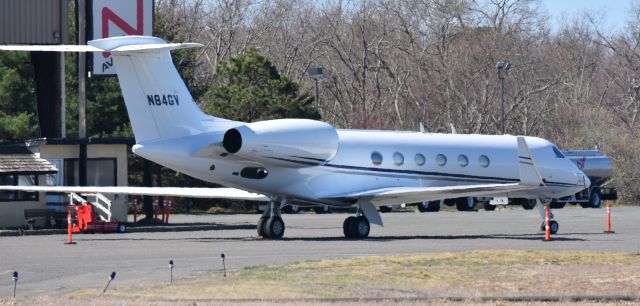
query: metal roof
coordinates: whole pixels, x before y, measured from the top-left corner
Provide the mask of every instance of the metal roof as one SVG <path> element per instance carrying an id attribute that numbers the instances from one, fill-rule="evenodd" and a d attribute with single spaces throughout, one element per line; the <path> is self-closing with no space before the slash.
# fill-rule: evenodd
<path id="1" fill-rule="evenodd" d="M 23 146 L 0 146 L 0 175 L 29 174 L 53 174 L 58 172 L 58 170 L 55 166 L 44 159 L 36 157 L 33 153 Z"/>

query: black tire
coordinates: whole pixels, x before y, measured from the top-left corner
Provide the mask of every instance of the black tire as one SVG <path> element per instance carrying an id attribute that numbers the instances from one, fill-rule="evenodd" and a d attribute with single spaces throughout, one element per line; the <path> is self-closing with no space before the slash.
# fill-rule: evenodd
<path id="1" fill-rule="evenodd" d="M 484 207 L 486 211 L 495 211 L 495 210 L 497 206 L 495 205 L 489 204 L 488 202 L 484 204 Z"/>
<path id="2" fill-rule="evenodd" d="M 370 224 L 368 220 L 363 216 L 359 216 L 354 219 L 350 222 L 349 233 L 350 231 L 350 237 L 353 238 L 364 238 L 368 237 L 370 230 Z"/>
<path id="3" fill-rule="evenodd" d="M 379 209 L 379 211 L 383 213 L 387 213 L 392 211 L 392 207 L 388 206 L 380 206 Z"/>
<path id="4" fill-rule="evenodd" d="M 270 238 L 275 239 L 281 238 L 284 234 L 285 230 L 285 225 L 281 217 L 277 216 L 276 217 L 272 217 L 268 219 L 265 225 L 265 231 L 266 237 Z"/>
<path id="5" fill-rule="evenodd" d="M 351 216 L 350 216 L 346 218 L 343 223 L 343 232 L 345 237 L 348 238 L 352 238 L 351 227 L 351 225 L 356 218 L 357 217 Z"/>
<path id="6" fill-rule="evenodd" d="M 452 206 L 456 204 L 456 199 L 446 199 L 442 201 L 444 202 L 443 203 L 448 206 Z"/>
<path id="7" fill-rule="evenodd" d="M 325 205 L 318 205 L 320 206 L 315 206 L 313 209 L 316 214 L 326 214 L 331 213 L 331 209 L 329 206 Z"/>
<path id="8" fill-rule="evenodd" d="M 534 199 L 522 199 L 522 207 L 526 210 L 532 210 L 536 205 L 536 200 Z"/>
<path id="9" fill-rule="evenodd" d="M 421 212 L 427 212 L 428 210 L 428 205 L 429 205 L 427 201 L 423 201 L 425 202 L 419 202 L 417 205 L 418 210 Z"/>
<path id="10" fill-rule="evenodd" d="M 554 220 L 550 220 L 550 232 L 551 234 L 555 234 L 558 232 L 559 228 L 559 224 L 558 222 Z M 546 230 L 546 226 L 545 221 L 543 221 L 541 226 L 541 230 L 544 232 Z"/>
<path id="11" fill-rule="evenodd" d="M 589 201 L 589 207 L 594 208 L 600 208 L 601 206 L 602 199 L 600 191 L 596 189 L 594 189 L 591 193 L 591 195 Z"/>
<path id="12" fill-rule="evenodd" d="M 455 202 L 457 210 L 460 211 L 473 211 L 475 208 L 476 202 L 475 204 L 475 199 L 472 197 L 464 197 L 462 198 L 457 198 Z"/>
<path id="13" fill-rule="evenodd" d="M 265 217 L 260 217 L 257 223 L 257 230 L 258 236 L 263 237 L 265 237 L 265 227 L 267 218 Z"/>
<path id="14" fill-rule="evenodd" d="M 550 206 L 550 208 L 555 209 L 561 209 L 565 207 L 566 203 L 567 202 L 563 202 L 551 201 Z"/>
<path id="15" fill-rule="evenodd" d="M 126 231 L 126 225 L 124 224 L 119 224 L 118 227 L 118 233 L 125 233 Z"/>
<path id="16" fill-rule="evenodd" d="M 301 208 L 297 205 L 292 205 L 288 204 L 283 207 L 282 212 L 286 213 L 287 214 L 295 214 L 299 213 L 300 209 Z"/>

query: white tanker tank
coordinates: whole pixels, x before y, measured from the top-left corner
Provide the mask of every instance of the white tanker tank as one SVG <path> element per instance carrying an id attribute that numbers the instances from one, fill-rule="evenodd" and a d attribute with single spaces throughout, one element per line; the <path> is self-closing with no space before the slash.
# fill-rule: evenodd
<path id="1" fill-rule="evenodd" d="M 617 196 L 614 189 L 606 189 L 602 187 L 612 176 L 612 164 L 611 159 L 600 152 L 596 150 L 569 150 L 562 153 L 573 162 L 588 176 L 591 182 L 590 187 L 572 196 L 554 200 L 551 204 L 551 208 L 562 208 L 566 203 L 575 204 L 579 204 L 584 208 L 600 208 L 602 199 L 615 199 Z"/>

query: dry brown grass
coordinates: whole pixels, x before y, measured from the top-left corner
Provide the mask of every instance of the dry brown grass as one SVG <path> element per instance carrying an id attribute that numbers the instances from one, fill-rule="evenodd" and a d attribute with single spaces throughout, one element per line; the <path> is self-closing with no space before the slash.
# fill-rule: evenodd
<path id="1" fill-rule="evenodd" d="M 483 301 L 487 297 L 542 296 L 568 297 L 573 296 L 637 296 L 640 291 L 640 256 L 632 254 L 609 253 L 514 251 L 476 251 L 470 252 L 423 254 L 396 256 L 359 257 L 348 259 L 309 261 L 286 265 L 251 267 L 225 277 L 214 275 L 199 279 L 181 280 L 172 285 L 161 284 L 119 285 L 103 296 L 94 290 L 73 291 L 62 296 L 44 296 L 17 301 L 21 304 L 64 305 L 169 305 L 250 304 L 294 304 L 298 305 L 315 304 L 396 304 L 406 305 L 443 303 L 449 305 L 464 304 L 491 305 L 512 304 L 501 301 Z M 547 305 L 536 300 L 519 305 Z M 12 300 L 0 300 L 0 305 L 12 305 Z M 468 300 L 448 300 L 447 297 L 460 297 Z"/>

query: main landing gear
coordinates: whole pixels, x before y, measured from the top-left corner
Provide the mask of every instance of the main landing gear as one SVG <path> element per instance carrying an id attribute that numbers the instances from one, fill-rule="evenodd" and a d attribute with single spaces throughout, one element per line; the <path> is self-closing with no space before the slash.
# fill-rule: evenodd
<path id="1" fill-rule="evenodd" d="M 285 226 L 284 222 L 281 217 L 281 208 L 286 204 L 286 200 L 282 200 L 280 204 L 274 201 L 270 202 L 268 207 L 258 221 L 257 225 L 257 229 L 258 235 L 264 238 L 272 239 L 276 239 L 281 238 L 284 234 L 285 230 Z"/>
<path id="2" fill-rule="evenodd" d="M 540 214 L 542 218 L 541 230 L 544 232 L 546 229 L 546 219 L 545 221 L 546 216 L 545 207 L 543 203 L 545 203 L 544 201 L 537 199 L 536 203 L 539 209 Z M 549 205 L 549 215 L 550 223 L 549 221 L 550 228 L 550 232 L 551 234 L 555 234 L 558 232 L 559 228 L 559 224 L 558 222 L 554 220 L 554 216 L 552 212 L 551 213 L 550 203 Z M 548 200 L 550 201 L 546 201 L 546 203 L 549 203 L 552 201 Z"/>
<path id="3" fill-rule="evenodd" d="M 345 219 L 343 223 L 343 231 L 346 238 L 353 238 L 360 239 L 368 237 L 370 230 L 370 224 L 367 218 L 363 215 L 358 214 L 357 216 L 351 216 Z"/>

